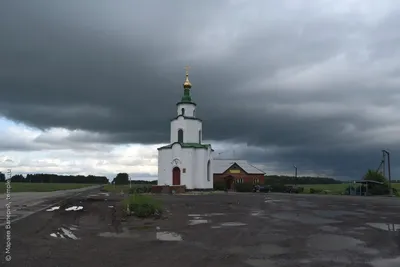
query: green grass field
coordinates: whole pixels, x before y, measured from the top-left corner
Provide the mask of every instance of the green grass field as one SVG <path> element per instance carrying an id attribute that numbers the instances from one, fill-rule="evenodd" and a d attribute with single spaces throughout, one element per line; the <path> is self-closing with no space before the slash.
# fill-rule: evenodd
<path id="1" fill-rule="evenodd" d="M 300 185 L 298 186 L 304 187 L 304 193 L 308 194 L 309 193 L 311 188 L 322 190 L 328 190 L 329 192 L 329 194 L 340 194 L 344 192 L 345 190 L 349 185 L 349 183 L 344 183 L 342 184 L 316 184 L 304 185 Z M 393 182 L 392 187 L 395 188 L 400 191 L 400 183 L 394 183 Z"/>
<path id="2" fill-rule="evenodd" d="M 76 189 L 85 187 L 94 185 L 92 184 L 80 184 L 58 183 L 21 183 L 13 182 L 15 183 L 11 183 L 11 192 L 49 192 L 61 190 Z M 4 182 L 0 183 L 0 193 L 5 193 L 6 191 L 6 184 L 7 183 Z"/>

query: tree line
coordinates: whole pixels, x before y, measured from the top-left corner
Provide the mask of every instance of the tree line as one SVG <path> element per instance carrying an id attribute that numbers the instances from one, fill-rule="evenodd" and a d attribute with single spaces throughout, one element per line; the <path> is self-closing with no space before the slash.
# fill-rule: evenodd
<path id="1" fill-rule="evenodd" d="M 103 176 L 87 175 L 89 176 L 79 175 L 69 175 L 47 174 L 27 174 L 25 178 L 22 174 L 16 174 L 11 177 L 11 182 L 32 183 L 63 183 L 98 184 L 105 184 L 109 183 L 107 177 Z M 0 181 L 5 181 L 6 178 L 4 174 L 0 172 Z"/>
<path id="2" fill-rule="evenodd" d="M 116 177 L 112 180 L 112 184 L 119 185 L 126 185 L 130 183 L 129 179 L 129 175 L 126 173 L 118 173 Z M 151 181 L 139 180 L 135 180 L 131 182 L 135 184 L 152 184 L 156 185 L 157 184 L 157 180 Z"/>
<path id="3" fill-rule="evenodd" d="M 339 184 L 344 182 L 342 181 L 336 180 L 332 178 L 320 177 L 315 177 L 305 176 L 297 177 L 281 175 L 266 175 L 264 179 L 265 183 L 265 184 L 269 185 L 276 184 Z"/>
<path id="4" fill-rule="evenodd" d="M 109 180 L 104 176 L 100 176 L 90 175 L 86 176 L 82 175 L 68 175 L 46 174 L 27 174 L 26 177 L 20 174 L 12 175 L 11 182 L 43 183 L 72 183 L 95 184 L 108 184 Z M 304 176 L 298 177 L 279 175 L 265 175 L 265 185 L 280 184 L 334 184 L 347 183 L 347 181 L 340 181 L 332 178 Z M 129 175 L 126 173 L 118 173 L 112 181 L 113 184 L 129 184 Z M 157 184 L 157 181 L 135 180 L 132 183 L 139 184 Z M 0 172 L 0 182 L 5 181 L 6 177 L 4 173 Z M 398 183 L 400 180 L 392 180 L 393 183 Z M 367 176 L 371 178 L 371 175 Z"/>
<path id="5" fill-rule="evenodd" d="M 98 184 L 108 184 L 109 182 L 108 178 L 104 176 L 100 176 L 90 175 L 86 176 L 82 175 L 69 175 L 47 174 L 27 174 L 25 178 L 22 174 L 16 174 L 11 177 L 11 182 L 32 183 L 63 183 Z M 120 173 L 113 179 L 113 183 L 118 184 L 129 184 L 129 175 L 126 173 Z M 157 184 L 157 181 L 135 180 L 131 183 L 140 184 Z M 7 179 L 4 173 L 0 172 L 0 182 L 3 182 Z"/>

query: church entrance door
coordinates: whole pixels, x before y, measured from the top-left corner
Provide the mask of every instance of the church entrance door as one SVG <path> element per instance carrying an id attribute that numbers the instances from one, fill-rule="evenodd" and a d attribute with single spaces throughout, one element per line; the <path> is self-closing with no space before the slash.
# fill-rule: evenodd
<path id="1" fill-rule="evenodd" d="M 179 168 L 180 167 L 174 167 L 173 170 L 172 184 L 175 185 L 180 185 L 181 181 L 180 181 L 181 172 Z"/>

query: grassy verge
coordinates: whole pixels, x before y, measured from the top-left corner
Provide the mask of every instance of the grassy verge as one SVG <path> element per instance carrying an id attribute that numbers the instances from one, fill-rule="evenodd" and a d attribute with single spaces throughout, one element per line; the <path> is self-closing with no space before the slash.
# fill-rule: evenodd
<path id="1" fill-rule="evenodd" d="M 317 184 L 303 185 L 299 185 L 304 188 L 304 192 L 302 193 L 309 194 L 310 194 L 310 189 L 314 189 L 321 192 L 322 195 L 325 190 L 328 194 L 339 195 L 345 192 L 346 189 L 349 185 L 349 183 L 344 183 L 342 184 Z M 398 189 L 396 190 L 400 190 L 400 183 L 394 183 L 393 182 L 392 187 Z"/>
<path id="2" fill-rule="evenodd" d="M 162 211 L 162 205 L 161 201 L 157 200 L 151 196 L 147 195 L 136 194 L 132 194 L 127 198 L 123 202 L 123 207 L 127 214 L 127 215 L 131 215 L 142 218 L 151 217 L 156 217 L 161 215 Z"/>
<path id="3" fill-rule="evenodd" d="M 11 192 L 49 192 L 61 190 L 65 190 L 82 188 L 90 186 L 92 186 L 95 184 L 83 184 L 61 183 L 25 183 L 11 182 Z M 4 182 L 0 184 L 0 193 L 5 193 L 6 191 L 6 183 Z"/>

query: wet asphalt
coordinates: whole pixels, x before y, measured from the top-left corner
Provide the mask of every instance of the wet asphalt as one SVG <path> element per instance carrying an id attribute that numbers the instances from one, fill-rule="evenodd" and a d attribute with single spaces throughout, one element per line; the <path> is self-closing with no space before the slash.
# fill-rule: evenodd
<path id="1" fill-rule="evenodd" d="M 253 266 L 257 267 L 282 266 L 351 266 L 396 267 L 400 266 L 400 209 L 400 199 L 274 194 L 237 194 L 225 193 L 198 195 L 155 196 L 164 202 L 165 213 L 158 219 L 145 219 L 125 218 L 119 205 L 121 196 L 104 193 L 99 190 L 71 198 L 48 210 L 44 210 L 12 224 L 11 233 L 11 261 L 5 263 L 3 254 L 0 266 L 89 266 L 190 266 Z M 5 237 L 5 231 L 1 228 L 0 235 Z"/>

